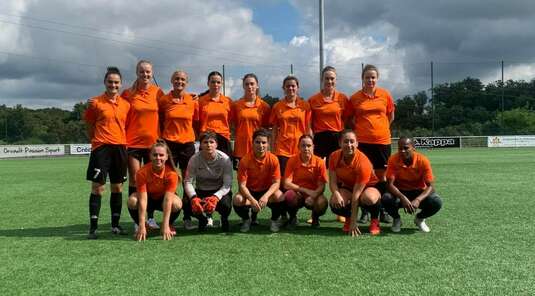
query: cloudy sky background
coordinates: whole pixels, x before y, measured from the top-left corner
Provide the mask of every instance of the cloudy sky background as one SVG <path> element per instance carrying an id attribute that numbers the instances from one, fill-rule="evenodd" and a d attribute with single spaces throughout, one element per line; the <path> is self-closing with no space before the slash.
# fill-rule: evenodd
<path id="1" fill-rule="evenodd" d="M 227 94 L 237 99 L 242 95 L 241 78 L 245 73 L 253 72 L 259 75 L 262 95 L 282 96 L 281 81 L 290 71 L 290 63 L 301 82 L 301 96 L 308 97 L 319 90 L 318 23 L 317 0 L 271 1 L 207 0 L 199 1 L 165 0 L 161 1 L 1 0 L 0 5 L 0 104 L 11 106 L 18 104 L 34 108 L 51 106 L 69 109 L 76 103 L 103 92 L 102 78 L 107 65 L 116 65 L 122 70 L 125 85 L 131 84 L 135 77 L 135 64 L 140 58 L 153 61 L 157 81 L 164 90 L 170 89 L 169 76 L 176 69 L 186 70 L 190 75 L 189 91 L 200 92 L 206 88 L 206 74 L 213 70 L 220 70 L 225 65 Z M 361 63 L 375 63 L 381 71 L 380 85 L 390 89 L 396 98 L 430 89 L 430 61 L 434 62 L 435 83 L 460 80 L 468 76 L 479 78 L 488 83 L 501 78 L 500 61 L 505 60 L 505 79 L 534 79 L 535 72 L 535 1 L 455 0 L 418 1 L 413 0 L 354 1 L 325 0 L 325 37 L 326 63 L 338 69 L 338 89 L 349 95 L 359 88 Z"/>

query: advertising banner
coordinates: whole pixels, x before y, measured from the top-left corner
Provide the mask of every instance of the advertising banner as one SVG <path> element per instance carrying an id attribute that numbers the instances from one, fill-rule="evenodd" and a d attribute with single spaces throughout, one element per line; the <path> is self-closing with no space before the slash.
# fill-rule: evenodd
<path id="1" fill-rule="evenodd" d="M 4 145 L 0 146 L 0 158 L 8 158 L 25 157 L 48 156 L 60 156 L 65 154 L 64 145 Z"/>
<path id="2" fill-rule="evenodd" d="M 91 144 L 70 144 L 70 154 L 73 155 L 77 155 L 90 154 L 91 152 Z"/>
<path id="3" fill-rule="evenodd" d="M 460 148 L 460 137 L 414 137 L 414 144 L 416 148 Z"/>
<path id="4" fill-rule="evenodd" d="M 488 147 L 535 147 L 535 136 L 531 135 L 524 136 L 488 136 Z"/>

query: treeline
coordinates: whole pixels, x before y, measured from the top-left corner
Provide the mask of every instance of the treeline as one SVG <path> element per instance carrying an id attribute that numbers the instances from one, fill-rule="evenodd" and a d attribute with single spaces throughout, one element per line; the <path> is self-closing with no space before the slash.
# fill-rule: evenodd
<path id="1" fill-rule="evenodd" d="M 392 127 L 393 136 L 405 135 L 416 136 L 500 135 L 535 134 L 535 79 L 529 82 L 508 80 L 504 85 L 499 81 L 485 85 L 478 79 L 468 77 L 462 81 L 440 84 L 434 87 L 433 94 L 434 104 L 425 91 L 399 99 L 396 103 L 396 117 Z M 21 144 L 88 143 L 83 116 L 86 106 L 85 102 L 76 104 L 71 111 L 54 108 L 32 110 L 18 105 L 14 107 L 0 106 L 0 144 Z M 271 106 L 279 99 L 266 94 L 264 98 Z"/>

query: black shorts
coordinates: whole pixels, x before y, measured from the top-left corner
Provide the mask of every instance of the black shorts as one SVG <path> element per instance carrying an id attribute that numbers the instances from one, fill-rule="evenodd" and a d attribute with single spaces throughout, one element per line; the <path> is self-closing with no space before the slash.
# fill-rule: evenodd
<path id="1" fill-rule="evenodd" d="M 86 180 L 105 185 L 108 174 L 109 174 L 110 183 L 115 184 L 126 182 L 127 167 L 128 161 L 126 147 L 123 145 L 117 145 L 105 144 L 92 151 L 91 151 L 89 163 L 86 175 Z"/>
<path id="2" fill-rule="evenodd" d="M 237 171 L 239 167 L 239 163 L 241 159 L 242 158 L 234 157 L 233 157 L 232 161 L 233 165 L 233 169 Z"/>
<path id="3" fill-rule="evenodd" d="M 163 197 L 160 199 L 154 199 L 149 196 L 148 195 L 147 204 L 147 212 L 153 212 L 156 210 L 164 212 L 163 211 L 163 201 L 164 201 Z"/>
<path id="4" fill-rule="evenodd" d="M 167 144 L 170 149 L 171 153 L 172 153 L 173 161 L 177 167 L 181 170 L 186 171 L 189 160 L 195 153 L 195 146 L 193 142 L 185 143 L 179 143 L 166 140 Z"/>
<path id="5" fill-rule="evenodd" d="M 150 162 L 150 149 L 148 148 L 128 148 L 128 156 L 136 159 L 143 164 L 146 164 Z"/>
<path id="6" fill-rule="evenodd" d="M 286 166 L 289 159 L 289 157 L 277 155 L 278 161 L 279 159 L 280 170 L 281 176 L 284 176 Z"/>
<path id="7" fill-rule="evenodd" d="M 263 190 L 265 191 L 250 191 L 250 193 L 253 197 L 254 199 L 258 201 L 267 191 L 268 190 Z"/>
<path id="8" fill-rule="evenodd" d="M 217 138 L 217 145 L 218 143 L 217 149 L 223 152 L 229 156 L 230 158 L 231 156 L 231 145 L 229 140 L 223 136 L 219 134 L 216 134 Z"/>
<path id="9" fill-rule="evenodd" d="M 389 143 L 388 145 L 378 144 L 358 143 L 358 149 L 368 157 L 372 164 L 374 169 L 386 169 L 389 158 L 391 154 L 391 146 Z"/>
<path id="10" fill-rule="evenodd" d="M 333 152 L 339 149 L 339 132 L 327 131 L 319 132 L 314 135 L 313 144 L 314 142 L 314 154 L 322 158 L 327 158 Z"/>

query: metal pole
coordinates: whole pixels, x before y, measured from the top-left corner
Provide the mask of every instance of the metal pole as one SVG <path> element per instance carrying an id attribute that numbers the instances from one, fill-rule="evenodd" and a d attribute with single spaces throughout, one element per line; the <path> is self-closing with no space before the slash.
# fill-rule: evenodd
<path id="1" fill-rule="evenodd" d="M 500 120 L 501 122 L 502 134 L 504 130 L 503 114 L 504 110 L 504 62 L 502 59 L 501 64 L 501 113 Z"/>
<path id="2" fill-rule="evenodd" d="M 293 64 L 291 64 L 290 67 L 290 74 L 293 75 L 294 73 L 293 68 Z"/>
<path id="3" fill-rule="evenodd" d="M 434 87 L 434 68 L 433 61 L 430 62 L 431 74 L 431 93 L 432 111 L 432 136 L 436 135 L 435 134 L 435 106 Z"/>
<path id="4" fill-rule="evenodd" d="M 226 93 L 225 78 L 225 66 L 223 63 L 222 68 L 222 72 L 223 78 L 222 76 L 223 82 L 223 93 L 226 97 Z"/>
<path id="5" fill-rule="evenodd" d="M 319 66 L 320 80 L 320 89 L 321 87 L 321 73 L 324 67 L 324 2 L 323 0 L 319 0 L 319 46 L 320 62 Z"/>

